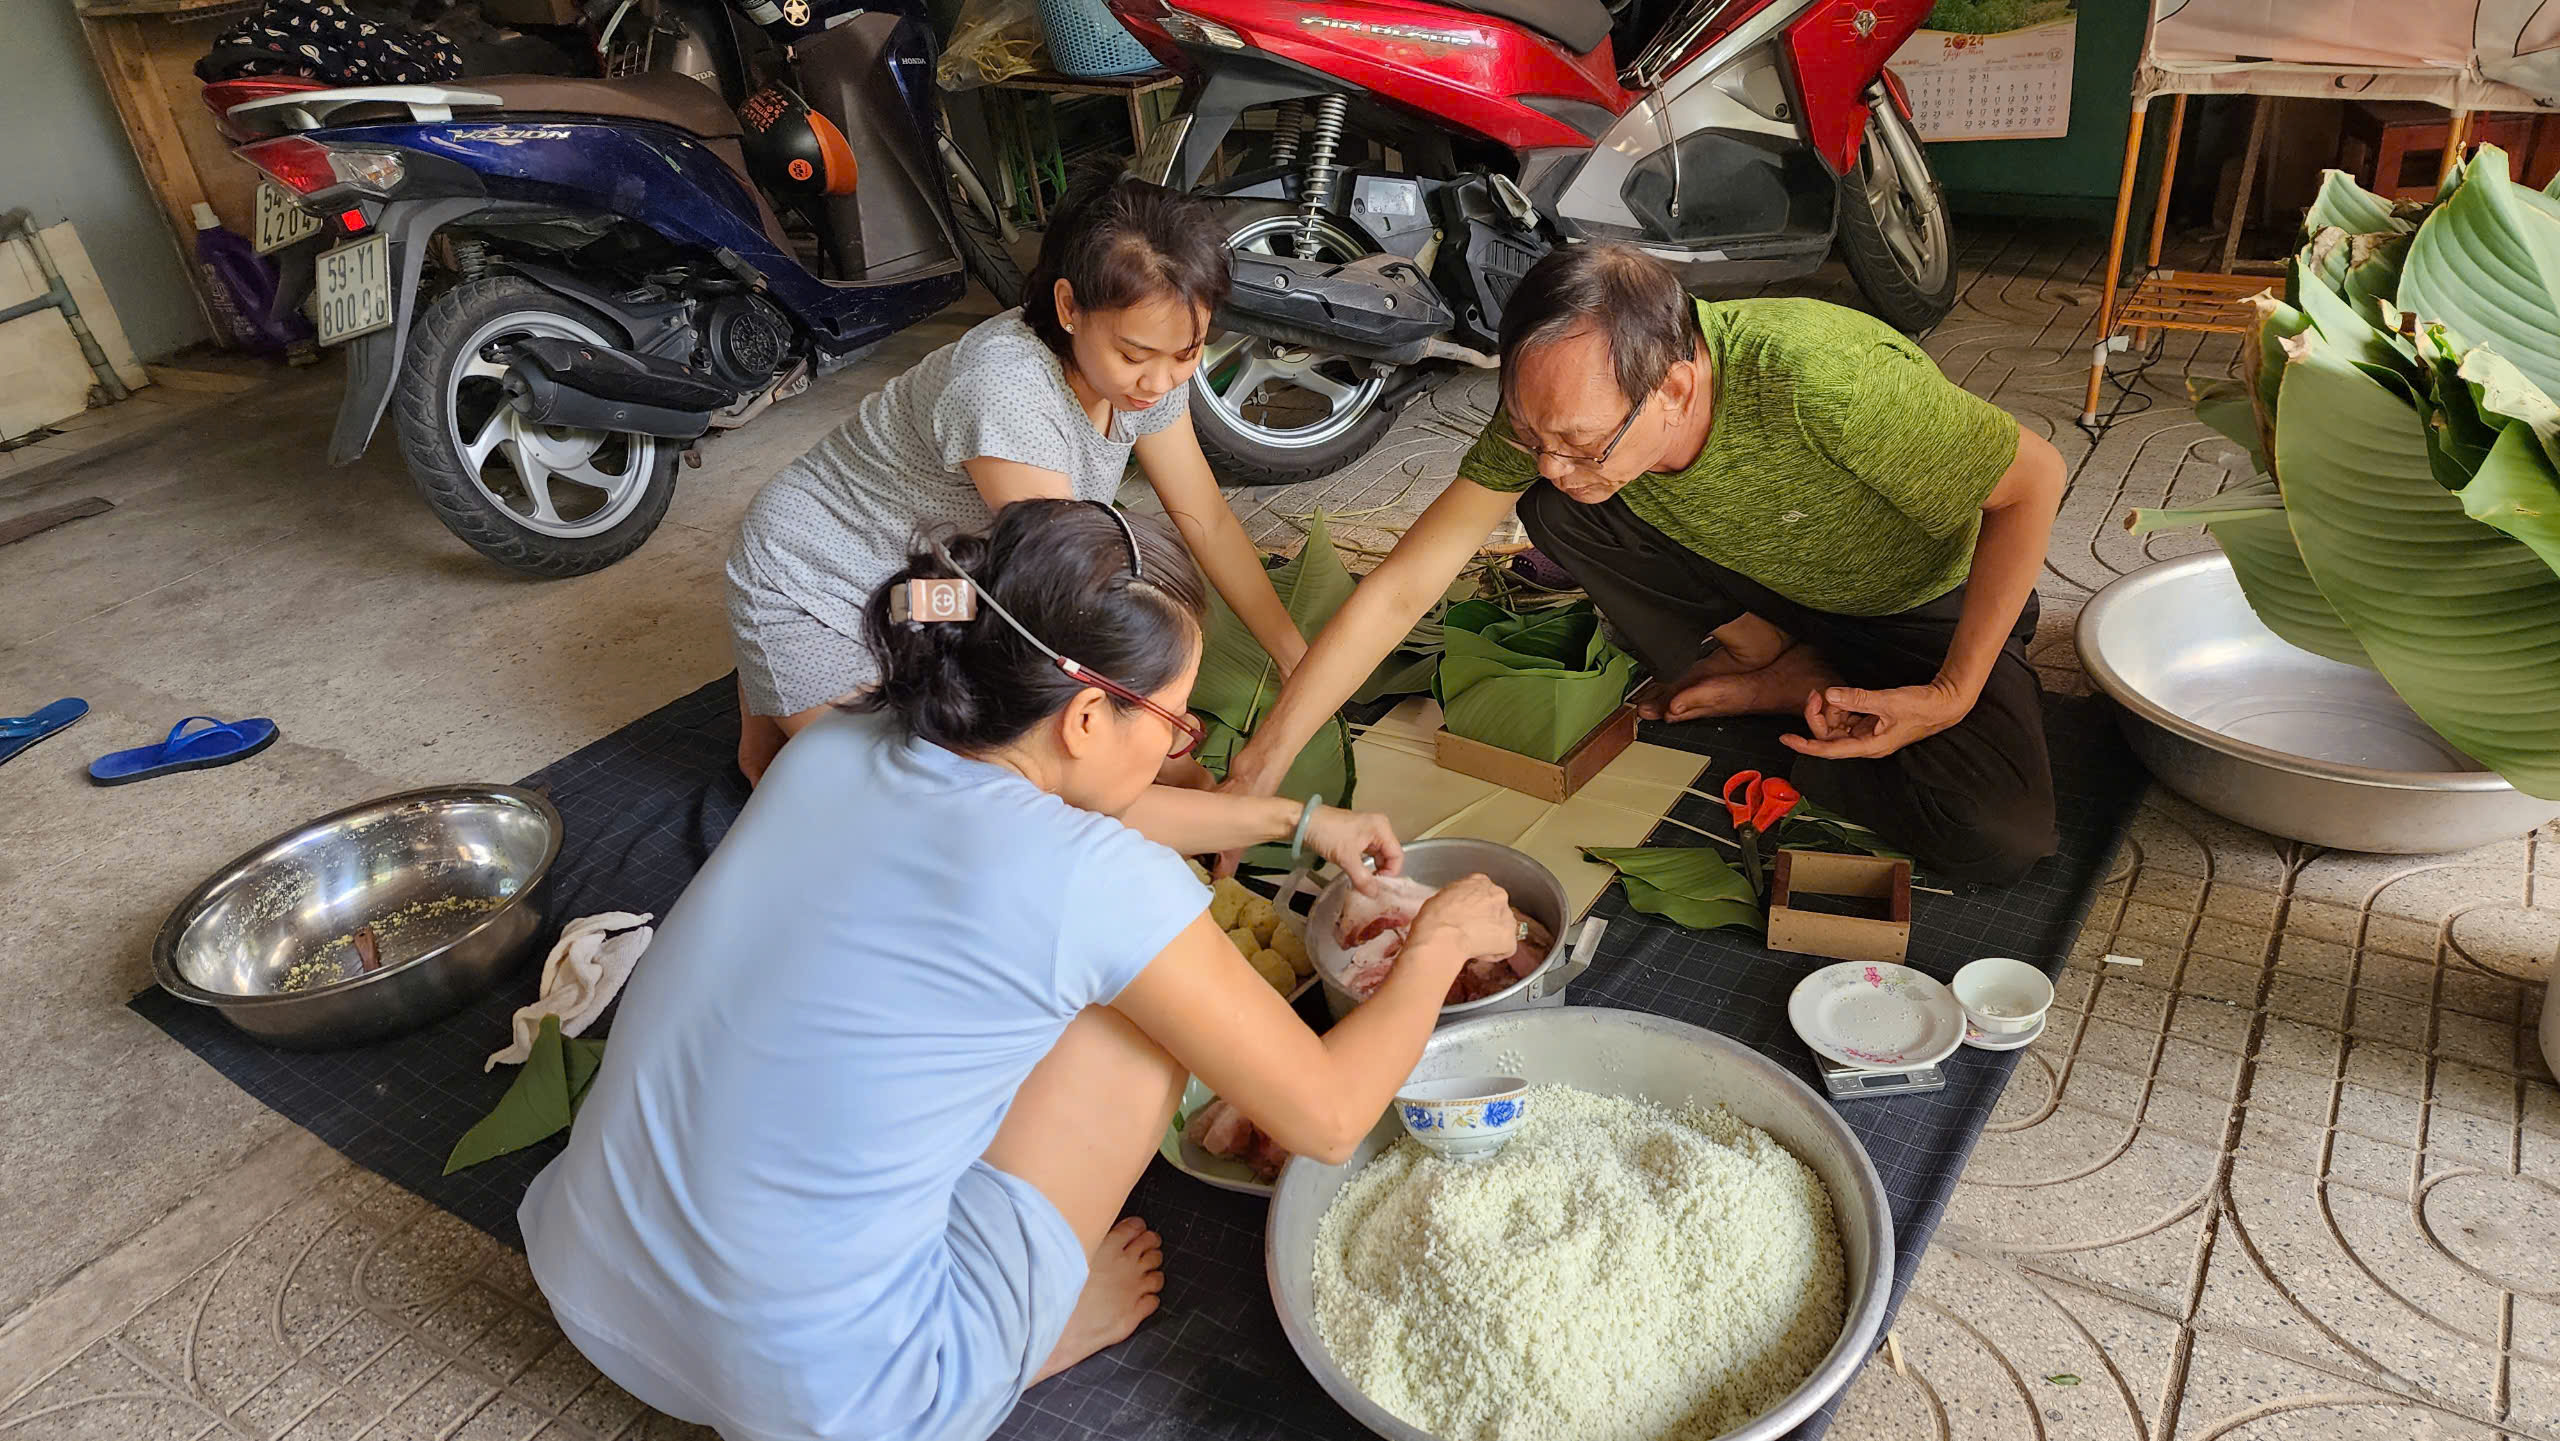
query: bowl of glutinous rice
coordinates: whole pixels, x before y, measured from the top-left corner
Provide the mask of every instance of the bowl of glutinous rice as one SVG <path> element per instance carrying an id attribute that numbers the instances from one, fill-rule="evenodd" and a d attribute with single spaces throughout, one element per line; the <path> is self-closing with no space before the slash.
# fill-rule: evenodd
<path id="1" fill-rule="evenodd" d="M 1639 1012 L 1570 1006 L 1503 1013 L 1446 1026 L 1429 1041 L 1412 1083 L 1489 1074 L 1526 1082 L 1526 1118 L 1498 1155 L 1471 1163 L 1437 1158 L 1387 1115 L 1342 1167 L 1297 1157 L 1279 1179 L 1266 1231 L 1266 1272 L 1283 1328 L 1305 1365 L 1333 1398 L 1374 1433 L 1398 1441 L 1497 1441 L 1558 1434 L 1588 1441 L 1775 1441 L 1848 1384 L 1876 1342 L 1890 1289 L 1894 1254 L 1890 1213 L 1873 1163 L 1830 1105 L 1805 1084 L 1746 1046 L 1699 1028 Z"/>

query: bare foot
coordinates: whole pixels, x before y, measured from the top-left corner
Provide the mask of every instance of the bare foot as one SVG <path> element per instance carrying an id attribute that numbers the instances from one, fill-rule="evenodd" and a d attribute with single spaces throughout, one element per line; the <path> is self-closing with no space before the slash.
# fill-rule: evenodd
<path id="1" fill-rule="evenodd" d="M 1794 642 L 1793 637 L 1769 622 L 1753 614 L 1746 613 L 1712 632 L 1718 642 L 1720 652 L 1731 658 L 1733 672 L 1757 670 L 1775 662 Z"/>
<path id="2" fill-rule="evenodd" d="M 1106 1235 L 1091 1262 L 1089 1276 L 1059 1341 L 1035 1381 L 1044 1380 L 1129 1337 L 1146 1317 L 1157 1309 L 1163 1283 L 1161 1238 L 1136 1217 L 1123 1218 Z"/>
<path id="3" fill-rule="evenodd" d="M 1810 645 L 1792 645 L 1775 660 L 1760 668 L 1736 673 L 1709 674 L 1695 678 L 1673 693 L 1662 706 L 1662 719 L 1678 722 L 1710 717 L 1755 714 L 1799 714 L 1813 691 L 1841 683 L 1839 677 Z"/>
<path id="4" fill-rule="evenodd" d="M 1756 616 L 1747 613 L 1711 633 L 1718 644 L 1669 687 L 1655 687 L 1638 705 L 1638 713 L 1647 720 L 1683 720 L 1705 712 L 1677 712 L 1678 700 L 1715 678 L 1740 676 L 1763 669 L 1782 657 L 1795 644 L 1788 634 Z"/>

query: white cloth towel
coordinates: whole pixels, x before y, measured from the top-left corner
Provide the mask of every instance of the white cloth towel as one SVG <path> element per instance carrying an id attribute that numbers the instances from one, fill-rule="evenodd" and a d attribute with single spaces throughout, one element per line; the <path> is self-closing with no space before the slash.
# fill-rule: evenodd
<path id="1" fill-rule="evenodd" d="M 488 1057 L 484 1072 L 502 1063 L 522 1064 L 528 1057 L 544 1016 L 557 1016 L 563 1036 L 578 1036 L 613 1000 L 653 936 L 652 914 L 609 912 L 570 921 L 545 961 L 538 999 L 517 1011 L 512 1021 L 513 1043 Z"/>

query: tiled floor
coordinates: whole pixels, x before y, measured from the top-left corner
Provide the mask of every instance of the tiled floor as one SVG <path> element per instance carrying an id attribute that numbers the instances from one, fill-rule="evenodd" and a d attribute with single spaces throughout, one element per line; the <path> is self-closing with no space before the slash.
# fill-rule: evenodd
<path id="1" fill-rule="evenodd" d="M 2052 1026 L 2026 1053 L 1888 1350 L 1857 1382 L 1834 1436 L 1844 1441 L 2116 1441 L 2560 1437 L 2560 1102 L 2532 1031 L 2560 941 L 2560 836 L 2548 834 L 2452 858 L 2324 855 L 2231 827 L 2170 799 L 2149 802 L 2066 975 Z M 517 1257 L 244 1107 L 214 1106 L 194 1126 L 235 1137 L 231 1167 L 122 1187 L 159 1206 L 72 1252 L 0 1327 L 0 1438 L 598 1437 L 672 1434 L 559 1343 Z M 1964 305 L 1929 344 L 1952 373 L 2056 440 L 2076 471 L 2047 576 L 2038 657 L 2051 686 L 2080 688 L 2069 628 L 2080 601 L 2113 575 L 2197 544 L 2181 536 L 2135 541 L 2115 524 L 2126 506 L 2218 489 L 2234 450 L 2193 422 L 2175 395 L 2180 371 L 2219 372 L 2228 349 L 2181 344 L 2156 371 L 2168 384 L 2094 446 L 2075 430 L 2098 258 L 2084 233 L 1979 231 Z M 1277 542 L 1320 505 L 1350 547 L 1378 547 L 1436 491 L 1491 395 L 1487 378 L 1470 376 L 1416 403 L 1379 453 L 1330 483 L 1237 496 L 1250 526 Z M 334 786 L 443 778 L 425 723 L 404 749 L 346 738 L 324 783 L 278 784 L 271 802 L 289 820 Z M 116 1048 L 179 1082 L 221 1084 L 111 1010 L 123 960 L 53 1032 Z M 672 535 L 649 552 L 648 602 L 715 604 L 718 544 Z M 570 669 L 656 666 L 661 700 L 716 674 L 716 649 L 684 630 L 683 675 L 667 673 L 664 650 L 581 640 Z M 877 364 L 842 375 L 752 443 L 760 461 L 783 456 L 882 374 Z M 481 702 L 473 763 L 526 770 L 565 745 Z M 139 645 L 149 633 L 68 620 L 0 648 L 0 681 L 41 644 L 57 663 L 75 639 Z M 239 546 L 340 560 L 349 537 L 186 514 L 187 524 L 240 526 Z M 439 684 L 479 674 L 454 654 L 401 652 L 404 703 L 436 707 Z M 440 585 L 501 594 L 403 515 L 396 532 Z M 0 905 L 0 980 L 61 929 Z M 675 521 L 715 539 L 751 487 L 734 482 Z M 276 573 L 272 555 L 227 580 L 217 558 L 194 584 L 216 595 Z M 602 580 L 554 625 L 640 599 Z M 35 1188 L 0 1169 L 0 1212 L 20 1226 Z M 586 700 L 597 716 L 647 708 L 645 685 Z M 145 1169 L 163 1157 L 105 1146 L 70 1153 Z M 117 855 L 112 836 L 82 834 L 67 855 Z M 151 906 L 133 904 L 134 921 L 100 943 L 130 947 Z M 59 826 L 102 825 L 48 793 Z M 371 498 L 395 505 L 396 470 L 382 471 Z M 0 1263 L 0 1310 L 22 1274 Z"/>

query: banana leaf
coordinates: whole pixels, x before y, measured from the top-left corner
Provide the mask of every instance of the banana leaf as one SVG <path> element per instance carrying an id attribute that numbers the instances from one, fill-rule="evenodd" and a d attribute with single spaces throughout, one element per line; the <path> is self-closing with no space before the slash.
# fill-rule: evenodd
<path id="1" fill-rule="evenodd" d="M 2244 449 L 2259 472 L 2270 468 L 2253 388 L 2236 381 L 2219 380 L 2205 381 L 2191 378 L 2188 383 L 2190 399 L 2199 420 Z"/>
<path id="2" fill-rule="evenodd" d="M 1631 685 L 1636 660 L 1607 642 L 1589 602 L 1521 617 L 1489 602 L 1467 602 L 1451 608 L 1446 620 L 1446 652 L 1434 685 L 1448 730 L 1456 734 L 1551 763 L 1558 760 L 1621 705 Z"/>
<path id="3" fill-rule="evenodd" d="M 2343 295 L 2365 319 L 2387 330 L 2397 329 L 2396 323 L 2385 322 L 2384 307 L 2395 304 L 2410 240 L 2406 234 L 2350 236 L 2343 288 Z"/>
<path id="4" fill-rule="evenodd" d="M 2324 171 L 2322 185 L 2305 218 L 2303 235 L 2308 239 L 2324 228 L 2335 228 L 2350 234 L 2410 230 L 2415 227 L 2402 217 L 2392 201 L 2363 188 L 2350 174 L 2335 169 Z"/>
<path id="5" fill-rule="evenodd" d="M 1582 852 L 1591 859 L 1616 868 L 1632 908 L 1664 918 L 1691 929 L 1705 931 L 1729 927 L 1764 933 L 1766 918 L 1746 878 L 1714 852 L 1703 848 L 1585 848 Z"/>
<path id="6" fill-rule="evenodd" d="M 2272 479 L 2261 476 L 2207 500 L 2176 508 L 2135 510 L 2126 521 L 2134 534 L 2200 525 L 2207 529 L 2232 563 L 2234 574 L 2252 611 L 2280 638 L 2301 649 L 2351 665 L 2374 669 L 2362 646 L 2310 577 L 2294 540 L 2281 495 Z"/>
<path id="7" fill-rule="evenodd" d="M 1198 757 L 1205 768 L 1223 779 L 1235 752 L 1276 702 L 1281 683 L 1276 665 L 1236 615 L 1213 591 L 1200 671 L 1189 702 L 1209 733 Z M 1305 544 L 1297 555 L 1271 572 L 1272 584 L 1293 624 L 1311 641 L 1357 586 L 1331 540 L 1325 518 L 1320 513 L 1311 519 Z M 1320 728 L 1292 762 L 1278 793 L 1297 800 L 1321 793 L 1330 804 L 1349 804 L 1356 781 L 1349 731 L 1337 715 Z M 1286 867 L 1286 847 L 1264 847 L 1247 853 L 1249 863 Z"/>
<path id="8" fill-rule="evenodd" d="M 2560 799 L 2560 576 L 2529 546 L 2474 519 L 2434 478 L 2424 421 L 2325 338 L 2304 336 L 2286 365 L 2278 406 L 2277 459 L 2291 532 L 2310 579 L 2396 691 L 2443 738 L 2531 795 Z M 2482 166 L 2458 198 L 2495 197 L 2504 182 L 2499 166 Z M 2412 253 L 2412 277 L 2429 231 Z"/>
<path id="9" fill-rule="evenodd" d="M 443 1175 L 528 1147 L 569 1128 L 602 1059 L 603 1039 L 562 1037 L 556 1016 L 545 1016 L 527 1059 L 509 1089 L 487 1115 L 460 1138 L 448 1156 Z"/>
<path id="10" fill-rule="evenodd" d="M 2511 363 L 2545 395 L 2560 395 L 2560 216 L 2526 198 L 2534 193 L 2510 183 L 2504 152 L 2484 145 L 2468 167 L 2466 184 L 2432 211 L 2412 241 L 2403 270 L 2398 304 L 2424 321 L 2444 325 L 2463 347 L 2484 346 Z"/>
<path id="11" fill-rule="evenodd" d="M 2459 492 L 2465 514 L 2518 540 L 2538 555 L 2556 573 L 2560 573 L 2560 474 L 2555 474 L 2553 463 L 2525 426 L 2515 425 L 2502 432 L 2469 484 Z"/>
<path id="12" fill-rule="evenodd" d="M 1393 696 L 1430 694 L 1445 647 L 1445 617 L 1448 609 L 1471 598 L 1480 586 L 1474 574 L 1464 574 L 1452 584 L 1441 602 L 1412 628 L 1403 642 L 1384 660 L 1352 698 L 1357 703 L 1367 703 Z"/>

